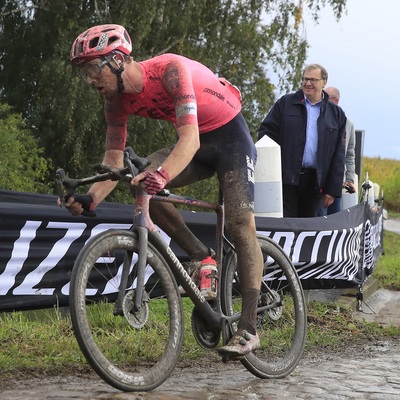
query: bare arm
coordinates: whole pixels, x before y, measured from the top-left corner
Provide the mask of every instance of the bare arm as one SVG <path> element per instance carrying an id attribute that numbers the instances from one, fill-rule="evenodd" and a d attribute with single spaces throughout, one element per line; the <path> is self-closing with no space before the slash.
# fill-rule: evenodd
<path id="1" fill-rule="evenodd" d="M 163 163 L 163 168 L 168 172 L 170 181 L 182 172 L 185 167 L 189 164 L 200 146 L 198 129 L 197 125 L 185 125 L 177 129 L 178 135 L 178 140 L 173 150 Z M 132 185 L 137 186 L 145 178 L 145 174 L 141 173 L 132 180 Z"/>
<path id="2" fill-rule="evenodd" d="M 88 192 L 92 196 L 95 208 L 101 201 L 103 201 L 108 194 L 111 193 L 117 184 L 117 181 L 106 181 L 102 182 L 98 182 L 92 185 Z M 112 168 L 122 168 L 124 164 L 123 163 L 123 151 L 119 150 L 106 150 L 102 163 Z"/>

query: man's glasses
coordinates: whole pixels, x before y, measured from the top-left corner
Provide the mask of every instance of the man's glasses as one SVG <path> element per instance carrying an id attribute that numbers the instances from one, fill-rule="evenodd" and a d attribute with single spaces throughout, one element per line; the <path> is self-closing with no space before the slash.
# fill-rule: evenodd
<path id="1" fill-rule="evenodd" d="M 79 68 L 79 72 L 82 78 L 86 81 L 88 81 L 88 79 L 92 79 L 97 77 L 102 71 L 102 70 L 107 63 L 111 61 L 111 57 L 107 57 L 105 60 L 100 63 L 88 63 Z"/>
<path id="2" fill-rule="evenodd" d="M 309 83 L 314 84 L 315 84 L 319 81 L 324 79 L 311 78 L 307 78 L 303 77 L 302 79 L 303 83 L 311 82 Z"/>

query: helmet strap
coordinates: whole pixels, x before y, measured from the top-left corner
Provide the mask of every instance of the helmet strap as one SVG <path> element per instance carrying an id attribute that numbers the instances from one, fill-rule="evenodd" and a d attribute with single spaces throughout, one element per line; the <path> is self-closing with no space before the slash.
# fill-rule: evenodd
<path id="1" fill-rule="evenodd" d="M 108 60 L 110 60 L 110 57 L 104 57 L 104 59 L 108 61 L 107 62 L 106 64 L 110 69 L 117 77 L 118 87 L 118 89 L 120 93 L 124 92 L 124 84 L 121 75 L 124 70 L 124 66 L 123 62 L 120 61 L 122 60 L 118 60 L 114 54 L 111 58 L 119 68 L 115 68 Z"/>

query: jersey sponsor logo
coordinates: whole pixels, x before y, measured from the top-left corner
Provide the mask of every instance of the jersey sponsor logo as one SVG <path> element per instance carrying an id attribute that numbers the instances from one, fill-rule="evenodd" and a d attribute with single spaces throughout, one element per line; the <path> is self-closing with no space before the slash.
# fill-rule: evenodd
<path id="1" fill-rule="evenodd" d="M 255 172 L 254 160 L 250 158 L 250 157 L 246 155 L 246 160 L 248 176 L 248 181 L 254 184 L 255 182 L 254 174 Z"/>
<path id="2" fill-rule="evenodd" d="M 220 93 L 208 88 L 206 88 L 205 87 L 204 92 L 216 97 L 221 100 L 224 101 L 225 99 L 225 97 Z"/>
<path id="3" fill-rule="evenodd" d="M 195 96 L 194 94 L 190 94 L 188 95 L 184 95 L 180 96 L 175 100 L 178 102 L 182 100 L 192 99 L 195 100 Z"/>
<path id="4" fill-rule="evenodd" d="M 235 110 L 236 108 L 237 107 L 230 102 L 228 100 L 227 103 L 231 108 Z"/>
<path id="5" fill-rule="evenodd" d="M 179 118 L 189 115 L 197 115 L 197 104 L 195 103 L 189 103 L 181 105 L 177 107 L 176 108 L 176 117 Z"/>

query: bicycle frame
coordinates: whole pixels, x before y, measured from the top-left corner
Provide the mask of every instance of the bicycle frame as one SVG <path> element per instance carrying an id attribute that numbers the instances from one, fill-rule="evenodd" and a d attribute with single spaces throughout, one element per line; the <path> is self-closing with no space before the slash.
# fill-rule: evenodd
<path id="1" fill-rule="evenodd" d="M 145 269 L 147 262 L 147 251 L 149 238 L 154 245 L 167 262 L 177 282 L 185 291 L 204 320 L 206 325 L 210 330 L 221 329 L 224 335 L 229 335 L 229 326 L 240 320 L 241 312 L 229 316 L 225 315 L 221 306 L 221 279 L 222 275 L 224 242 L 233 249 L 235 248 L 224 235 L 224 208 L 222 202 L 212 203 L 188 197 L 172 194 L 167 190 L 156 195 L 148 195 L 140 185 L 136 189 L 136 204 L 132 227 L 132 231 L 138 233 L 139 249 L 137 268 L 137 276 L 136 293 L 134 303 L 134 310 L 139 311 L 142 304 L 144 289 Z M 151 219 L 149 209 L 150 200 L 180 205 L 186 205 L 190 207 L 214 211 L 217 217 L 216 230 L 216 258 L 219 278 L 217 298 L 208 302 L 197 287 L 176 256 L 164 240 Z M 149 160 L 136 156 L 131 148 L 126 148 L 124 158 L 127 167 L 120 169 L 113 169 L 101 164 L 97 166 L 98 175 L 76 180 L 68 178 L 62 169 L 57 170 L 57 183 L 60 199 L 64 199 L 63 186 L 67 189 L 68 195 L 73 195 L 76 187 L 101 181 L 112 180 L 120 180 L 130 183 L 132 176 L 135 176 L 149 164 Z M 123 301 L 129 278 L 132 261 L 132 256 L 123 263 L 120 288 L 114 310 L 114 314 L 121 314 Z M 279 305 L 275 300 L 272 304 L 263 306 L 257 308 L 257 314 Z M 94 216 L 95 212 L 83 212 L 82 214 L 88 216 Z"/>
<path id="2" fill-rule="evenodd" d="M 137 312 L 139 310 L 142 302 L 144 283 L 144 273 L 146 265 L 147 253 L 147 244 L 149 240 L 157 249 L 166 260 L 178 284 L 182 286 L 203 318 L 206 324 L 209 329 L 219 329 L 223 330 L 230 325 L 240 319 L 240 312 L 228 317 L 222 312 L 220 298 L 220 279 L 218 282 L 218 291 L 217 298 L 210 303 L 206 301 L 204 297 L 181 263 L 162 237 L 160 233 L 150 217 L 149 208 L 150 201 L 154 201 L 165 202 L 175 204 L 187 205 L 193 208 L 207 209 L 215 212 L 217 217 L 216 230 L 216 258 L 219 277 L 221 273 L 223 258 L 223 244 L 225 240 L 232 247 L 234 246 L 224 237 L 224 208 L 222 204 L 207 202 L 192 198 L 171 194 L 165 196 L 159 195 L 148 195 L 140 186 L 137 190 L 135 210 L 132 231 L 137 232 L 139 241 L 139 250 L 137 266 L 137 276 L 136 293 L 134 307 Z M 125 288 L 128 278 L 131 260 L 124 264 L 121 281 L 121 288 Z M 121 305 L 124 294 L 124 289 L 119 292 L 117 304 Z"/>

